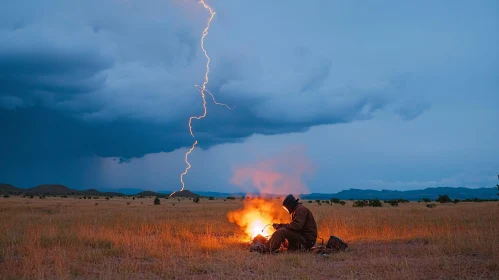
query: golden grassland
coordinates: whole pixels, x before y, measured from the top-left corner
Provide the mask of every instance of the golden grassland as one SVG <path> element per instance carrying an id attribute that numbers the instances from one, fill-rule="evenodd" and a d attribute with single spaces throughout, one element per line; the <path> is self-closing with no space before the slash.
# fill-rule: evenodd
<path id="1" fill-rule="evenodd" d="M 331 235 L 337 235 L 349 243 L 349 251 L 326 256 L 303 253 L 290 253 L 275 255 L 263 255 L 249 252 L 242 230 L 227 220 L 227 212 L 243 207 L 241 201 L 202 200 L 197 204 L 189 200 L 161 199 L 161 205 L 153 205 L 153 198 L 134 199 L 114 198 L 107 201 L 102 198 L 89 200 L 66 198 L 33 199 L 17 197 L 0 198 L 0 279 L 382 279 L 499 279 L 499 206 L 497 202 L 444 204 L 432 209 L 426 208 L 424 203 L 409 203 L 394 207 L 386 205 L 381 208 L 353 208 L 350 201 L 347 205 L 303 204 L 311 209 L 317 220 L 320 236 L 326 239 Z"/>

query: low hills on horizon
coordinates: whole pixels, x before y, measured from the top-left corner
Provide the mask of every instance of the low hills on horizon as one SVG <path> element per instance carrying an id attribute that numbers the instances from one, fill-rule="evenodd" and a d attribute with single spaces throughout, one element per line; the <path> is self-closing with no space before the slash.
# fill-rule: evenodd
<path id="1" fill-rule="evenodd" d="M 57 184 L 44 184 L 40 185 L 30 188 L 25 189 L 23 188 L 19 188 L 9 184 L 0 184 L 0 194 L 25 195 L 94 195 L 117 196 L 123 196 L 123 194 L 116 192 L 102 192 L 96 189 L 79 190 L 71 189 L 63 185 Z"/>
<path id="2" fill-rule="evenodd" d="M 320 193 L 300 194 L 301 200 L 312 199 L 328 200 L 334 197 L 342 200 L 377 199 L 387 200 L 392 199 L 403 199 L 415 201 L 425 198 L 434 200 L 440 195 L 447 195 L 454 199 L 470 199 L 474 198 L 483 199 L 499 199 L 497 187 L 472 189 L 461 187 L 457 188 L 447 187 L 435 187 L 426 189 L 402 191 L 392 190 L 383 190 L 353 189 L 343 190 L 337 193 Z M 173 192 L 159 191 L 161 192 L 148 191 L 140 189 L 106 189 L 106 191 L 100 191 L 96 189 L 78 190 L 69 188 L 66 186 L 58 184 L 44 184 L 25 189 L 16 187 L 9 184 L 0 184 L 0 194 L 17 195 L 80 195 L 103 196 L 162 196 L 169 195 Z M 178 197 L 194 197 L 198 195 L 208 197 L 242 197 L 246 196 L 255 197 L 284 197 L 285 194 L 265 194 L 238 192 L 234 193 L 201 191 L 193 192 L 187 190 L 183 191 L 175 192 L 173 196 Z"/>
<path id="3" fill-rule="evenodd" d="M 161 192 L 147 191 L 138 189 L 118 189 L 115 191 L 100 191 L 96 189 L 79 190 L 70 188 L 64 185 L 58 184 L 44 184 L 25 189 L 23 188 L 19 188 L 9 184 L 4 184 L 0 183 L 0 194 L 5 195 L 54 195 L 79 195 L 102 196 L 162 196 L 169 195 L 173 192 Z M 172 196 L 175 197 L 195 197 L 199 195 L 187 190 L 175 192 Z M 129 190 L 126 192 L 121 192 L 118 190 Z M 134 193 L 130 193 L 131 190 Z"/>

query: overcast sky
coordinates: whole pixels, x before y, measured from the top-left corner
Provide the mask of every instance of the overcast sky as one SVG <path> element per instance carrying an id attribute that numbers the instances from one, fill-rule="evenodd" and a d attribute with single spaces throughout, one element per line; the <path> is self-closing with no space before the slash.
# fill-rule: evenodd
<path id="1" fill-rule="evenodd" d="M 194 85 L 203 83 L 206 60 L 198 44 L 209 13 L 196 0 L 91 0 L 79 1 L 51 0 L 37 1 L 19 0 L 0 2 L 0 181 L 27 188 L 42 183 L 60 183 L 72 188 L 140 188 L 152 190 L 176 190 L 180 188 L 179 174 L 185 169 L 184 154 L 196 139 L 200 144 L 190 157 L 192 167 L 185 179 L 187 190 L 240 191 L 257 183 L 239 178 L 243 170 L 277 173 L 312 192 L 335 192 L 348 188 L 405 190 L 440 186 L 463 187 L 494 187 L 499 173 L 499 1 L 371 1 L 207 0 L 216 13 L 204 45 L 211 58 L 209 90 L 222 102 L 235 107 L 231 110 L 208 102 L 208 117 L 193 123 L 195 139 L 189 135 L 187 123 L 189 116 L 202 114 L 202 100 Z"/>

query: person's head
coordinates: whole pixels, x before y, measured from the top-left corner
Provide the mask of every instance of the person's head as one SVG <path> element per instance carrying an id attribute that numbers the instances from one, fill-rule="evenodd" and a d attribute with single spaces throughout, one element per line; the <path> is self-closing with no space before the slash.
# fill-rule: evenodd
<path id="1" fill-rule="evenodd" d="M 291 194 L 290 194 L 284 199 L 283 204 L 283 208 L 287 210 L 289 212 L 287 213 L 292 213 L 293 211 L 299 203 L 299 199 L 297 199 Z"/>

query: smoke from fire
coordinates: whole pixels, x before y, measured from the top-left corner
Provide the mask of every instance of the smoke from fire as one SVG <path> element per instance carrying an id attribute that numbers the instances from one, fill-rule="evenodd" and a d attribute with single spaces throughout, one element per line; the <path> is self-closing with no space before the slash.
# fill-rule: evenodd
<path id="1" fill-rule="evenodd" d="M 275 157 L 251 164 L 234 168 L 234 173 L 231 182 L 247 192 L 254 192 L 262 196 L 269 194 L 286 195 L 291 193 L 297 195 L 310 192 L 303 180 L 303 176 L 312 175 L 315 171 L 315 167 L 307 156 L 305 147 L 301 146 L 295 147 L 289 147 Z"/>

